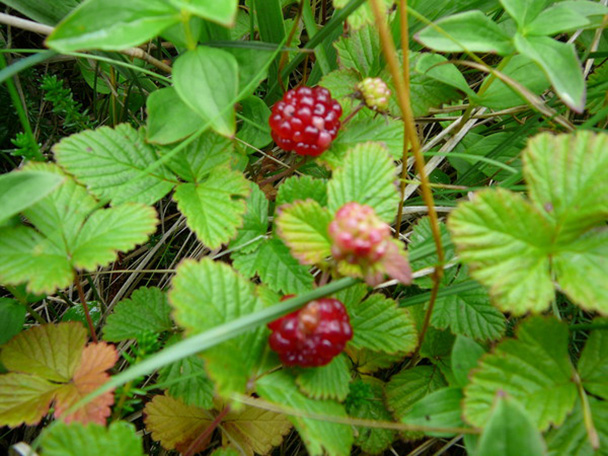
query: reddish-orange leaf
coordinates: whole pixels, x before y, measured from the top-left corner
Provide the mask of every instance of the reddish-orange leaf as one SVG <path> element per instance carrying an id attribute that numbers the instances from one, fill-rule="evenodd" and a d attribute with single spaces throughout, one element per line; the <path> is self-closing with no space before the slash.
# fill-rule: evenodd
<path id="1" fill-rule="evenodd" d="M 67 410 L 78 401 L 108 381 L 109 376 L 105 371 L 113 367 L 119 356 L 112 345 L 102 342 L 97 344 L 90 344 L 83 350 L 80 363 L 75 372 L 71 383 L 64 385 L 56 394 L 55 415 L 68 423 L 73 421 L 77 421 L 85 424 L 91 422 L 103 424 L 111 412 L 110 408 L 114 400 L 113 392 L 106 392 L 72 414 L 66 414 Z"/>

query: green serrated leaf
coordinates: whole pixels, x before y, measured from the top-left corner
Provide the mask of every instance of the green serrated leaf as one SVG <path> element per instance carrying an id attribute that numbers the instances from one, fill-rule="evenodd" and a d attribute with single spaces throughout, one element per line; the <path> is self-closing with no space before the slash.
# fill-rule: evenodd
<path id="1" fill-rule="evenodd" d="M 464 336 L 458 336 L 452 348 L 451 361 L 451 365 L 453 374 L 458 386 L 465 387 L 469 382 L 469 377 L 472 369 L 477 366 L 479 360 L 486 351 L 484 348 L 472 339 Z"/>
<path id="2" fill-rule="evenodd" d="M 403 154 L 403 143 L 404 139 L 403 126 L 402 122 L 390 118 L 374 117 L 376 118 L 357 119 L 352 121 L 345 130 L 340 133 L 332 144 L 329 150 L 321 156 L 321 160 L 329 165 L 333 169 L 339 168 L 343 163 L 348 152 L 359 144 L 370 141 L 380 144 L 385 147 L 394 159 L 400 159 Z"/>
<path id="3" fill-rule="evenodd" d="M 159 372 L 158 383 L 167 388 L 170 396 L 182 400 L 185 404 L 207 409 L 213 409 L 214 388 L 213 384 L 207 375 L 204 366 L 204 361 L 198 356 L 191 356 L 165 366 Z"/>
<path id="4" fill-rule="evenodd" d="M 499 308 L 518 314 L 522 314 L 530 310 L 538 312 L 544 310 L 553 298 L 554 292 L 551 280 L 547 253 L 552 233 L 548 222 L 518 195 L 502 189 L 480 191 L 474 201 L 462 204 L 451 215 L 448 221 L 453 240 L 459 250 L 461 260 L 471 267 L 471 276 L 490 288 L 490 294 Z"/>
<path id="5" fill-rule="evenodd" d="M 517 339 L 507 339 L 497 345 L 493 352 L 483 357 L 469 384 L 465 389 L 464 414 L 466 420 L 472 425 L 482 427 L 491 414 L 491 408 L 497 391 L 503 391 L 511 396 L 522 405 L 538 429 L 544 430 L 551 424 L 560 425 L 574 405 L 577 393 L 576 387 L 572 380 L 574 372 L 568 353 L 568 330 L 566 325 L 550 318 L 532 317 L 522 322 L 517 330 Z"/>
<path id="6" fill-rule="evenodd" d="M 302 392 L 313 399 L 335 399 L 342 402 L 348 394 L 351 377 L 348 359 L 343 354 L 335 358 L 327 365 L 322 367 L 303 369 L 296 378 L 296 382 Z"/>
<path id="7" fill-rule="evenodd" d="M 246 205 L 247 211 L 243 218 L 243 225 L 239 228 L 236 238 L 230 242 L 230 249 L 236 250 L 240 253 L 248 253 L 253 251 L 258 248 L 262 241 L 262 237 L 266 235 L 268 228 L 269 220 L 268 216 L 269 204 L 265 194 L 260 189 L 258 185 L 250 183 L 251 192 L 246 201 Z M 258 241 L 254 242 L 257 237 Z"/>
<path id="8" fill-rule="evenodd" d="M 329 211 L 321 206 L 315 201 L 310 199 L 305 201 L 300 201 L 280 207 L 275 221 L 278 234 L 291 250 L 292 255 L 304 264 L 313 264 L 322 262 L 331 252 L 331 242 L 328 232 L 328 227 L 332 217 Z"/>
<path id="9" fill-rule="evenodd" d="M 187 146 L 172 156 L 167 162 L 167 166 L 181 178 L 187 182 L 196 183 L 202 182 L 216 167 L 223 166 L 228 166 L 231 160 L 233 152 L 233 146 L 231 141 L 211 131 L 207 131 L 201 135 Z M 170 148 L 164 148 L 163 151 L 168 150 Z"/>
<path id="10" fill-rule="evenodd" d="M 276 198 L 276 208 L 284 204 L 293 203 L 298 200 L 302 200 L 311 199 L 317 202 L 322 206 L 327 206 L 327 181 L 321 179 L 317 179 L 307 175 L 301 176 L 294 176 L 287 179 L 280 185 Z"/>
<path id="11" fill-rule="evenodd" d="M 608 399 L 608 332 L 604 329 L 595 329 L 591 334 L 587 340 L 585 347 L 581 355 L 578 365 L 578 370 L 585 388 L 587 390 L 593 394 L 604 399 Z M 608 323 L 607 319 L 596 318 L 592 323 L 604 324 Z"/>
<path id="12" fill-rule="evenodd" d="M 164 0 L 131 0 L 127 2 L 119 0 L 89 0 L 84 2 L 59 23 L 46 41 L 47 46 L 61 53 L 65 53 L 88 49 L 120 50 L 139 45 L 154 37 L 167 28 L 180 21 L 179 12 Z"/>
<path id="13" fill-rule="evenodd" d="M 185 329 L 187 334 L 196 334 L 256 311 L 262 308 L 262 303 L 256 295 L 254 285 L 239 275 L 227 265 L 205 258 L 199 262 L 187 260 L 181 263 L 173 280 L 173 287 L 169 293 L 169 299 L 174 310 L 174 320 Z M 258 328 L 254 330 L 211 349 L 203 353 L 209 375 L 215 383 L 219 394 L 226 397 L 235 392 L 244 393 L 248 382 L 260 354 L 266 343 L 264 338 L 265 328 Z"/>
<path id="14" fill-rule="evenodd" d="M 340 168 L 335 171 L 332 179 L 328 185 L 328 208 L 333 214 L 345 204 L 353 201 L 371 206 L 383 221 L 391 223 L 396 215 L 399 199 L 398 192 L 395 185 L 396 169 L 392 159 L 385 148 L 375 143 L 364 143 L 356 146 L 348 152 Z"/>
<path id="15" fill-rule="evenodd" d="M 427 395 L 420 400 L 416 402 L 402 420 L 405 424 L 434 427 L 464 427 L 465 425 L 462 420 L 461 415 L 461 403 L 463 396 L 461 388 L 452 387 L 440 389 Z M 425 432 L 426 435 L 437 437 L 451 437 L 456 433 L 433 431 Z"/>
<path id="16" fill-rule="evenodd" d="M 392 417 L 384 404 L 384 382 L 376 378 L 369 376 L 363 376 L 360 380 L 356 381 L 351 389 L 351 394 L 347 400 L 347 411 L 350 417 L 374 420 L 391 421 Z M 365 452 L 373 455 L 380 454 L 390 446 L 396 436 L 396 432 L 390 429 L 357 427 L 357 432 L 354 443 L 358 446 Z M 363 389 L 367 389 L 367 393 L 363 396 L 359 394 L 355 397 L 354 389 Z"/>
<path id="17" fill-rule="evenodd" d="M 331 416 L 346 417 L 345 409 L 341 404 L 328 400 L 316 400 L 308 398 L 299 391 L 294 379 L 288 372 L 280 371 L 259 378 L 256 383 L 258 393 L 263 399 L 304 412 Z M 296 428 L 305 444 L 309 454 L 313 456 L 320 456 L 324 454 L 331 456 L 348 456 L 353 442 L 353 435 L 352 428 L 348 425 L 320 421 L 313 419 L 294 416 L 289 418 Z"/>
<path id="18" fill-rule="evenodd" d="M 175 192 L 174 197 L 177 202 L 179 210 L 186 216 L 188 226 L 194 231 L 201 242 L 210 248 L 214 249 L 229 241 L 236 235 L 238 227 L 241 226 L 245 209 L 245 199 L 249 191 L 249 183 L 241 173 L 222 166 L 214 169 L 206 181 L 200 184 L 187 183 L 179 185 Z"/>
<path id="19" fill-rule="evenodd" d="M 128 339 L 136 339 L 147 333 L 160 333 L 171 329 L 173 325 L 170 315 L 171 310 L 166 294 L 156 287 L 149 288 L 143 287 L 133 292 L 130 298 L 120 301 L 116 306 L 113 313 L 109 315 L 103 329 L 104 340 L 116 342 Z"/>
<path id="20" fill-rule="evenodd" d="M 189 136 L 199 129 L 203 127 L 204 123 L 203 119 L 187 105 L 183 102 L 173 87 L 168 87 L 152 92 L 147 99 L 147 113 L 148 113 L 146 134 L 148 142 L 159 144 L 170 144 L 185 138 Z"/>
<path id="21" fill-rule="evenodd" d="M 588 131 L 580 131 L 573 135 L 553 135 L 545 133 L 536 136 L 529 141 L 523 155 L 524 175 L 528 186 L 530 199 L 544 216 L 555 224 L 558 231 L 556 243 L 578 239 L 586 231 L 595 226 L 604 222 L 608 216 L 608 180 L 605 175 L 605 171 L 608 167 L 608 134 L 602 133 L 598 134 Z"/>
<path id="22" fill-rule="evenodd" d="M 341 105 L 343 109 L 343 117 L 351 113 L 352 111 L 360 102 L 352 97 L 352 95 L 356 89 L 356 85 L 362 80 L 357 71 L 348 69 L 338 69 L 340 70 L 335 70 L 323 76 L 319 84 L 321 86 L 326 88 L 331 92 L 332 98 L 336 99 Z M 339 139 L 342 133 L 338 134 Z M 326 155 L 327 151 L 323 154 Z"/>
<path id="23" fill-rule="evenodd" d="M 60 174 L 35 171 L 21 171 L 4 174 L 0 176 L 0 207 L 2 207 L 2 212 L 0 215 L 0 225 L 4 222 L 48 195 L 61 184 L 64 178 Z"/>
<path id="24" fill-rule="evenodd" d="M 447 386 L 446 381 L 437 367 L 431 366 L 417 366 L 411 369 L 406 369 L 391 377 L 390 381 L 386 384 L 386 398 L 388 407 L 392 410 L 393 414 L 398 420 L 402 420 L 411 409 L 414 404 L 424 397 L 433 392 Z"/>
<path id="25" fill-rule="evenodd" d="M 377 76 L 381 69 L 381 53 L 379 36 L 375 27 L 367 26 L 352 32 L 345 38 L 340 38 L 334 45 L 338 54 L 338 61 L 341 68 L 353 69 L 359 72 L 362 77 L 372 77 Z"/>
<path id="26" fill-rule="evenodd" d="M 161 166 L 151 173 L 144 174 L 144 170 L 159 159 L 155 149 L 146 143 L 143 130 L 137 131 L 128 124 L 120 124 L 116 128 L 102 127 L 95 130 L 88 130 L 65 138 L 52 148 L 59 164 L 89 188 L 92 193 L 100 199 L 111 199 L 114 205 L 126 202 L 141 202 L 147 204 L 153 204 L 163 197 L 173 188 L 175 181 L 173 175 Z"/>
<path id="27" fill-rule="evenodd" d="M 437 297 L 431 320 L 431 325 L 442 329 L 449 328 L 452 333 L 467 336 L 479 340 L 497 340 L 504 334 L 506 327 L 506 317 L 491 304 L 487 291 L 479 285 L 473 289 L 450 295 Z"/>
<path id="28" fill-rule="evenodd" d="M 233 136 L 236 128 L 234 108 L 229 109 L 236 98 L 239 85 L 238 79 L 238 64 L 236 59 L 232 54 L 217 48 L 200 46 L 196 49 L 189 51 L 178 58 L 175 63 L 173 73 L 175 88 L 182 100 L 205 120 L 210 122 L 212 128 L 219 134 L 229 137 Z"/>
<path id="29" fill-rule="evenodd" d="M 399 352 L 407 353 L 413 351 L 416 347 L 418 342 L 416 329 L 413 321 L 407 309 L 399 308 L 396 302 L 379 294 L 373 294 L 364 301 L 353 305 L 346 304 L 350 317 L 353 330 L 353 339 L 349 344 L 356 348 L 366 348 L 376 351 L 381 351 L 391 354 Z"/>
<path id="30" fill-rule="evenodd" d="M 9 341 L 13 337 L 22 331 L 25 320 L 26 312 L 25 306 L 14 300 L 7 298 L 0 298 L 0 345 L 2 345 Z"/>
<path id="31" fill-rule="evenodd" d="M 91 269 L 116 259 L 116 250 L 128 250 L 145 241 L 154 230 L 157 223 L 155 209 L 137 204 L 127 204 L 108 209 L 95 210 L 96 202 L 85 189 L 63 174 L 55 164 L 29 164 L 26 169 L 41 170 L 65 176 L 65 181 L 49 195 L 24 211 L 24 215 L 38 230 L 24 226 L 0 228 L 0 256 L 4 259 L 0 264 L 0 279 L 3 283 L 16 285 L 27 281 L 27 291 L 38 293 L 46 292 L 53 293 L 56 289 L 68 286 L 73 280 L 75 267 Z M 116 223 L 116 226 L 103 226 L 108 222 Z"/>
<path id="32" fill-rule="evenodd" d="M 460 52 L 464 51 L 477 52 L 492 52 L 501 55 L 507 55 L 514 51 L 510 36 L 505 33 L 499 26 L 481 11 L 468 11 L 440 19 L 434 23 L 443 29 L 441 33 L 430 25 L 417 34 L 416 38 L 426 46 L 439 51 L 448 52 Z"/>
<path id="33" fill-rule="evenodd" d="M 524 454 L 532 456 L 546 456 L 546 446 L 532 419 L 520 404 L 503 393 L 498 393 L 496 403 L 480 438 L 476 453 L 479 456 L 515 456 Z"/>
<path id="34" fill-rule="evenodd" d="M 311 289 L 314 279 L 306 267 L 302 265 L 291 255 L 288 247 L 279 239 L 274 237 L 262 242 L 257 250 L 251 253 L 233 256 L 233 266 L 247 277 L 251 277 L 257 274 L 263 283 L 273 290 L 287 294 L 297 294 Z"/>
<path id="35" fill-rule="evenodd" d="M 97 424 L 83 425 L 77 422 L 69 424 L 58 422 L 51 426 L 47 427 L 41 435 L 40 440 L 44 456 L 81 456 L 86 454 L 91 455 L 136 456 L 144 456 L 142 438 L 136 434 L 136 429 L 132 424 L 121 421 L 114 421 L 107 427 Z"/>

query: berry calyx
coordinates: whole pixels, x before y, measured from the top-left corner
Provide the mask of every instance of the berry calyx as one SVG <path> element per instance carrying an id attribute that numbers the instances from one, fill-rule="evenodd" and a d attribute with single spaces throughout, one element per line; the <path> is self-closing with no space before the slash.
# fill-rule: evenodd
<path id="1" fill-rule="evenodd" d="M 282 99 L 273 106 L 269 122 L 271 129 L 271 135 L 276 144 L 284 150 L 293 151 L 300 155 L 309 156 L 318 156 L 330 147 L 337 134 L 341 124 L 342 107 L 336 100 L 332 99 L 329 90 L 322 87 L 310 88 L 306 86 L 286 92 Z"/>
<path id="2" fill-rule="evenodd" d="M 367 107 L 378 112 L 386 112 L 389 107 L 389 99 L 391 92 L 386 83 L 381 78 L 367 78 L 357 84 L 357 88 Z"/>
<path id="3" fill-rule="evenodd" d="M 351 264 L 369 265 L 380 261 L 387 253 L 391 244 L 391 234 L 389 225 L 378 218 L 373 208 L 354 202 L 350 202 L 341 207 L 336 214 L 334 219 L 329 226 L 329 234 L 332 240 L 332 255 L 337 261 L 344 260 Z"/>
<path id="4" fill-rule="evenodd" d="M 346 343 L 353 338 L 349 317 L 343 304 L 335 298 L 322 298 L 310 302 L 300 309 L 282 317 L 268 324 L 268 328 L 272 331 L 269 340 L 270 348 L 277 353 L 282 363 L 287 366 L 316 367 L 326 365 L 335 357 L 342 352 Z"/>

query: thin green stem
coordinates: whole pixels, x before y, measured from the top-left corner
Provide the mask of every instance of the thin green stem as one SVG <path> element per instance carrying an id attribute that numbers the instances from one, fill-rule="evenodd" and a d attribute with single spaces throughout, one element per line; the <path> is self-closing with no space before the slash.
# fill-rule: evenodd
<path id="1" fill-rule="evenodd" d="M 91 334 L 91 337 L 94 343 L 97 343 L 98 341 L 95 328 L 93 322 L 91 318 L 90 313 L 88 306 L 81 283 L 81 278 L 79 274 L 76 278 L 75 283 L 78 293 L 80 301 L 84 311 L 86 320 Z"/>
<path id="2" fill-rule="evenodd" d="M 577 387 L 577 390 L 581 401 L 583 412 L 583 419 L 589 442 L 594 451 L 600 447 L 599 436 L 593 422 L 593 418 L 592 413 L 587 395 L 582 384 L 582 381 L 578 372 L 575 372 L 573 379 Z"/>
<path id="3" fill-rule="evenodd" d="M 193 36 L 190 24 L 191 14 L 186 11 L 182 11 L 182 24 L 183 24 L 186 41 L 186 43 L 188 50 L 192 50 L 196 49 L 197 45 L 197 41 Z"/>

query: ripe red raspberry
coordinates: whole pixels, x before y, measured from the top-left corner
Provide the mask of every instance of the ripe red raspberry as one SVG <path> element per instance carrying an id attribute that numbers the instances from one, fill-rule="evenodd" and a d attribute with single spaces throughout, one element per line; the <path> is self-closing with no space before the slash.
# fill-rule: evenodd
<path id="1" fill-rule="evenodd" d="M 342 107 L 336 100 L 332 99 L 329 90 L 321 87 L 310 88 L 305 86 L 300 88 L 288 91 L 281 100 L 273 106 L 269 122 L 271 129 L 271 135 L 277 145 L 288 151 L 294 151 L 300 155 L 317 156 L 327 150 L 337 134 L 341 124 Z"/>
<path id="2" fill-rule="evenodd" d="M 344 260 L 351 264 L 369 265 L 380 261 L 391 247 L 390 226 L 378 218 L 373 208 L 354 202 L 350 202 L 341 207 L 336 214 L 334 219 L 329 226 L 329 233 L 332 240 L 332 255 L 337 261 Z"/>
<path id="3" fill-rule="evenodd" d="M 277 352 L 283 364 L 287 366 L 316 367 L 326 365 L 336 356 L 343 351 L 345 345 L 353 336 L 348 315 L 344 306 L 340 301 L 332 298 L 323 298 L 310 302 L 300 309 L 276 320 L 267 325 L 272 332 L 269 339 L 270 348 Z"/>

